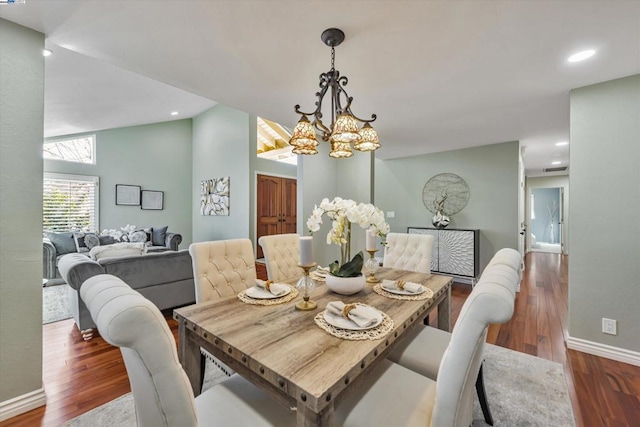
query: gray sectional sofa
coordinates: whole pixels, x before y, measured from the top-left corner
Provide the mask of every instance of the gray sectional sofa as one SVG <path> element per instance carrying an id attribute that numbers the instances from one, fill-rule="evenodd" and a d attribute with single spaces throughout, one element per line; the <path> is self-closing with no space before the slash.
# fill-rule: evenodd
<path id="1" fill-rule="evenodd" d="M 88 249 L 84 252 L 78 252 L 78 241 L 73 237 L 79 233 L 71 232 L 62 232 L 60 233 L 46 233 L 47 237 L 43 238 L 43 278 L 52 282 L 48 284 L 58 284 L 63 283 L 62 277 L 58 269 L 58 263 L 62 256 L 71 253 L 83 253 L 88 256 Z M 167 227 L 155 227 L 158 232 L 154 232 L 153 237 L 152 245 L 147 248 L 147 252 L 159 252 L 171 250 L 177 251 L 182 239 L 181 234 L 167 232 Z M 106 236 L 100 236 L 100 245 L 115 243 L 116 241 L 110 237 Z"/>
<path id="2" fill-rule="evenodd" d="M 90 277 L 100 274 L 110 274 L 120 278 L 127 284 L 157 305 L 161 310 L 195 303 L 195 290 L 191 257 L 187 249 L 179 251 L 171 251 L 131 256 L 104 258 L 95 261 L 80 253 L 75 253 L 64 255 L 59 260 L 58 267 L 63 278 L 69 285 L 71 311 L 74 319 L 85 340 L 92 339 L 95 325 L 86 306 L 79 296 L 79 289 L 83 282 Z"/>

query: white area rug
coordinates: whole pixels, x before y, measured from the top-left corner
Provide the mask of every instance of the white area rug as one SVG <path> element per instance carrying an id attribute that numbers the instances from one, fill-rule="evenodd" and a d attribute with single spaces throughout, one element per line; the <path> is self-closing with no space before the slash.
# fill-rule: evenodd
<path id="1" fill-rule="evenodd" d="M 72 317 L 68 295 L 69 289 L 69 285 L 65 284 L 60 285 L 43 287 L 43 324 L 46 324 L 62 320 L 68 319 Z"/>
<path id="2" fill-rule="evenodd" d="M 488 345 L 486 351 L 486 359 L 484 367 L 485 382 L 490 406 L 496 427 L 575 427 L 572 409 L 562 365 L 546 360 L 494 346 Z M 135 410 L 132 397 L 130 393 L 66 422 L 63 426 L 76 427 L 100 427 L 105 426 L 136 427 Z M 204 390 L 227 377 L 222 372 L 207 360 Z M 474 427 L 486 426 L 477 399 L 474 409 Z"/>

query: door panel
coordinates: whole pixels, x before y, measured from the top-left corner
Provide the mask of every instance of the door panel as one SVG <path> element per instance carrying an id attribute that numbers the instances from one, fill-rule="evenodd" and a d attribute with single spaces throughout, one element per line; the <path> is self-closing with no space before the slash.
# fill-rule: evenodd
<path id="1" fill-rule="evenodd" d="M 258 239 L 265 235 L 269 235 L 289 233 L 295 233 L 297 226 L 297 181 L 294 179 L 283 178 L 264 175 L 258 175 L 257 179 L 256 234 Z M 261 258 L 264 256 L 260 245 L 256 241 L 257 251 L 257 257 Z"/>

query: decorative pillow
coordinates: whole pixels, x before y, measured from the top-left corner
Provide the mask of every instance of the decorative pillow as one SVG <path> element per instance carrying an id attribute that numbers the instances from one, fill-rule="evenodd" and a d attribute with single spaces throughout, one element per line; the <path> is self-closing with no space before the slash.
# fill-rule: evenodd
<path id="1" fill-rule="evenodd" d="M 99 245 L 110 245 L 118 242 L 117 240 L 110 236 L 98 236 L 99 240 Z"/>
<path id="2" fill-rule="evenodd" d="M 100 246 L 101 243 L 98 235 L 94 233 L 87 233 L 84 238 L 84 242 L 88 250 L 92 249 L 93 247 Z"/>
<path id="3" fill-rule="evenodd" d="M 146 253 L 147 249 L 146 245 L 143 243 L 134 243 L 127 242 L 123 243 L 118 243 L 110 245 L 94 247 L 90 251 L 90 257 L 95 260 L 98 260 L 104 258 L 128 256 L 142 255 Z"/>
<path id="4" fill-rule="evenodd" d="M 165 227 L 152 227 L 152 240 L 153 246 L 165 246 L 165 239 L 168 226 L 163 226 Z"/>
<path id="5" fill-rule="evenodd" d="M 73 232 L 62 232 L 58 233 L 54 232 L 46 232 L 45 235 L 51 242 L 54 246 L 56 250 L 58 256 L 60 255 L 77 252 Z"/>
<path id="6" fill-rule="evenodd" d="M 143 231 L 139 230 L 134 232 L 129 235 L 129 241 L 135 243 L 145 243 L 147 240 L 147 234 Z"/>
<path id="7" fill-rule="evenodd" d="M 75 244 L 76 252 L 81 253 L 90 251 L 88 250 L 90 249 L 86 246 L 85 241 L 85 233 L 81 232 L 75 232 L 73 233 L 73 237 Z"/>

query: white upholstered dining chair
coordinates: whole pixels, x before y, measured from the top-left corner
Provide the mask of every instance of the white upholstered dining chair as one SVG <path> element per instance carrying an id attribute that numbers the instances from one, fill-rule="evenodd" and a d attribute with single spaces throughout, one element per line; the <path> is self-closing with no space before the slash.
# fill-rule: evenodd
<path id="1" fill-rule="evenodd" d="M 387 236 L 387 244 L 384 251 L 383 267 L 419 272 L 429 274 L 434 241 L 434 237 L 430 235 L 399 233 L 389 233 Z"/>
<path id="2" fill-rule="evenodd" d="M 256 277 L 255 261 L 252 242 L 248 239 L 232 239 L 228 240 L 211 241 L 192 243 L 189 247 L 189 252 L 192 258 L 194 277 L 196 303 L 215 300 L 225 297 L 236 295 L 240 292 L 255 285 Z M 234 374 L 233 370 L 209 353 L 202 350 L 201 366 L 205 366 L 205 357 L 211 361 L 229 375 Z"/>
<path id="3" fill-rule="evenodd" d="M 286 234 L 263 236 L 259 238 L 258 243 L 261 245 L 264 255 L 268 279 L 276 282 L 301 276 L 303 272 L 297 265 L 300 259 L 299 246 L 299 235 L 294 233 Z"/>
<path id="4" fill-rule="evenodd" d="M 203 426 L 294 426 L 297 418 L 289 409 L 279 404 L 252 384 L 236 374 L 206 390 L 195 399 L 187 376 L 179 362 L 174 337 L 164 317 L 156 306 L 117 277 L 103 274 L 91 277 L 81 285 L 80 293 L 102 337 L 110 344 L 120 347 L 130 381 L 136 412 L 137 427 L 180 427 Z"/>
<path id="5" fill-rule="evenodd" d="M 397 345 L 389 355 L 388 359 L 431 379 L 437 380 L 441 361 L 452 337 L 451 333 L 433 327 L 427 326 L 410 332 L 402 342 Z M 521 274 L 519 252 L 513 249 L 505 248 L 497 252 L 487 266 L 474 289 L 484 286 L 484 284 L 501 285 L 515 298 L 516 290 L 520 282 Z M 484 386 L 484 373 L 481 365 L 476 383 L 476 389 L 485 420 L 489 425 L 493 425 L 493 419 L 490 411 Z M 455 324 L 454 331 L 459 325 Z"/>
<path id="6" fill-rule="evenodd" d="M 193 243 L 189 246 L 189 252 L 192 258 L 194 275 L 196 303 L 214 300 L 224 297 L 235 295 L 241 291 L 255 285 L 256 279 L 255 261 L 252 242 L 248 239 L 233 239 L 231 240 L 224 240 Z"/>
<path id="7" fill-rule="evenodd" d="M 514 308 L 514 294 L 507 285 L 500 280 L 486 279 L 484 284 L 473 289 L 463 306 L 438 369 L 437 381 L 418 374 L 411 370 L 387 360 L 375 368 L 355 390 L 347 394 L 342 402 L 336 409 L 336 425 L 353 426 L 417 426 L 450 427 L 469 426 L 472 421 L 473 399 L 473 388 L 481 365 L 488 326 L 493 323 L 503 323 L 512 317 Z"/>

